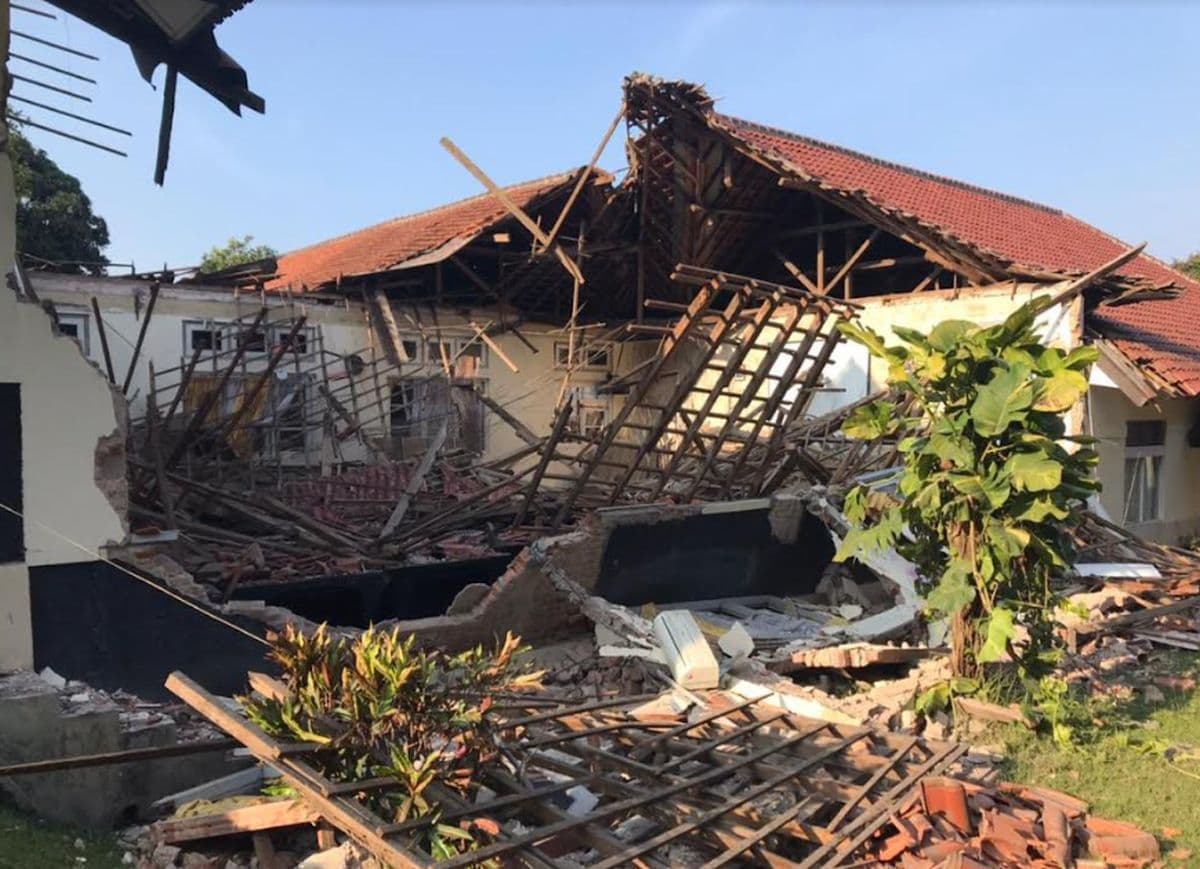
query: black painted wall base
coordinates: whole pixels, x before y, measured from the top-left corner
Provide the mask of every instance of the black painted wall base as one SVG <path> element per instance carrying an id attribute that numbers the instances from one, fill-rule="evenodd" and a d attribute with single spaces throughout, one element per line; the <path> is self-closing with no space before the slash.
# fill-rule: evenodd
<path id="1" fill-rule="evenodd" d="M 65 678 L 81 680 L 103 690 L 124 689 L 151 700 L 171 697 L 162 686 L 171 671 L 180 669 L 213 692 L 226 695 L 246 690 L 245 675 L 248 669 L 272 671 L 264 656 L 265 647 L 100 561 L 29 568 L 35 667 L 50 667 Z M 262 636 L 262 627 L 251 621 L 235 618 L 231 620 Z"/>
<path id="2" fill-rule="evenodd" d="M 612 602 L 633 607 L 648 602 L 671 603 L 743 596 L 805 594 L 813 591 L 836 550 L 821 520 L 805 513 L 797 543 L 781 543 L 772 533 L 767 509 L 688 516 L 684 518 L 615 528 L 606 546 L 596 593 Z"/>
<path id="3" fill-rule="evenodd" d="M 502 575 L 512 559 L 508 554 L 484 558 L 409 566 L 381 571 L 299 580 L 293 582 L 248 584 L 237 587 L 234 599 L 262 600 L 271 605 L 283 607 L 312 621 L 361 628 L 389 619 L 413 619 L 442 615 L 465 586 L 474 583 L 491 584 Z"/>

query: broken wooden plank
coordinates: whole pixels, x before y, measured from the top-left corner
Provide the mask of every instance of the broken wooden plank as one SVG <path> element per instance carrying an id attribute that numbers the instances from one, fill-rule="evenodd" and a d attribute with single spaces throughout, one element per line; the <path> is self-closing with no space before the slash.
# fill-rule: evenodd
<path id="1" fill-rule="evenodd" d="M 169 844 L 297 826 L 315 824 L 321 820 L 321 814 L 302 801 L 294 800 L 275 800 L 255 805 L 241 807 L 211 814 L 167 819 L 153 824 L 153 834 L 158 840 Z"/>
<path id="2" fill-rule="evenodd" d="M 518 418 L 484 392 L 476 390 L 476 394 L 479 400 L 513 429 L 520 439 L 532 446 L 541 444 L 542 440 Z"/>
<path id="3" fill-rule="evenodd" d="M 404 347 L 403 343 L 390 301 L 382 289 L 376 289 L 373 293 L 373 300 L 378 310 L 388 338 L 393 362 L 397 366 L 411 361 Z"/>
<path id="4" fill-rule="evenodd" d="M 108 379 L 110 384 L 115 384 L 115 374 L 107 337 L 107 333 L 104 321 L 102 317 L 97 299 L 93 296 L 90 302 L 97 325 L 97 330 L 100 341 Z M 151 392 L 153 389 L 153 378 L 151 378 Z"/>
<path id="5" fill-rule="evenodd" d="M 381 530 L 378 539 L 382 540 L 389 536 L 404 518 L 414 496 L 420 488 L 431 469 L 438 453 L 446 440 L 448 429 L 447 421 L 443 421 L 437 432 L 427 448 L 391 514 Z"/>
<path id="6" fill-rule="evenodd" d="M 127 395 L 139 360 L 149 323 L 155 307 L 159 292 L 159 285 L 157 281 L 151 284 L 149 300 L 134 347 L 133 352 L 122 388 L 122 395 Z"/>
<path id="7" fill-rule="evenodd" d="M 1140 255 L 1147 245 L 1144 241 L 1142 244 L 1130 248 L 1091 272 L 1070 282 L 1064 289 L 1051 298 L 1047 307 L 1052 307 L 1069 302 L 1097 281 L 1103 279 Z"/>
<path id="8" fill-rule="evenodd" d="M 621 121 L 625 115 L 625 102 L 622 101 L 618 111 L 606 131 L 587 165 L 582 172 L 560 213 L 547 236 L 546 246 L 552 244 L 566 219 L 570 211 L 596 166 Z"/>
<path id="9" fill-rule="evenodd" d="M 552 251 L 573 278 L 583 283 L 584 279 L 579 267 L 563 250 L 559 245 L 548 237 L 545 233 L 508 194 L 505 190 L 497 185 L 446 136 L 439 140 L 443 147 L 481 183 L 534 237 L 543 247 Z"/>
<path id="10" fill-rule="evenodd" d="M 1016 723 L 1032 729 L 1033 724 L 1017 705 L 1003 706 L 969 697 L 961 696 L 955 699 L 956 706 L 962 713 L 977 720 L 1004 723 Z"/>
<path id="11" fill-rule="evenodd" d="M 494 354 L 514 373 L 519 373 L 519 368 L 499 345 L 486 331 L 487 326 L 481 326 L 472 320 L 469 325 L 476 332 L 475 336 L 491 349 Z"/>

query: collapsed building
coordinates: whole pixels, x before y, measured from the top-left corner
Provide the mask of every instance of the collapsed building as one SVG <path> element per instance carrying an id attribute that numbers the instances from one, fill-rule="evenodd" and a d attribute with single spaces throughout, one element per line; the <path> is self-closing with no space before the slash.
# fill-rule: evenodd
<path id="1" fill-rule="evenodd" d="M 940 638 L 921 622 L 916 570 L 892 552 L 852 567 L 830 564 L 845 523 L 838 498 L 846 486 L 895 466 L 895 444 L 851 442 L 840 433 L 847 412 L 877 393 L 883 374 L 861 348 L 843 342 L 838 325 L 855 319 L 881 332 L 953 318 L 995 323 L 1031 297 L 1065 298 L 1042 317 L 1048 341 L 1069 348 L 1092 342 L 1102 351 L 1087 400 L 1068 414 L 1069 430 L 1099 435 L 1104 493 L 1084 521 L 1085 575 L 1135 574 L 1165 580 L 1164 594 L 1187 594 L 1196 556 L 1167 544 L 1200 528 L 1191 444 L 1200 377 L 1200 285 L 1063 212 L 724 115 L 700 86 L 636 75 L 625 80 L 622 109 L 596 154 L 624 120 L 630 169 L 621 182 L 591 165 L 501 188 L 450 142 L 447 149 L 485 185 L 485 194 L 221 272 L 101 278 L 24 272 L 7 304 L 36 324 L 22 340 L 71 351 L 75 392 L 60 392 L 87 420 L 50 438 L 23 428 L 25 459 L 48 447 L 90 499 L 75 502 L 85 519 L 26 500 L 26 548 L 33 520 L 92 555 L 9 586 L 6 617 L 26 636 L 8 664 L 51 669 L 98 686 L 161 697 L 167 673 L 180 668 L 215 693 L 237 692 L 263 655 L 253 638 L 285 624 L 328 623 L 347 633 L 375 624 L 395 625 L 427 644 L 464 649 L 513 631 L 539 646 L 585 634 L 625 659 L 652 644 L 650 617 L 665 610 L 687 608 L 710 640 L 741 624 L 751 643 L 729 703 L 768 703 L 821 726 L 820 751 L 832 758 L 858 739 L 852 727 L 900 713 L 895 703 L 849 708 L 787 677 L 810 667 L 857 667 L 921 661 Z M 835 840 L 879 829 L 896 789 L 879 786 L 894 768 L 905 782 L 949 767 L 951 750 L 928 742 L 918 764 L 844 761 L 855 777 L 831 785 L 812 817 L 856 821 Z M 195 684 L 175 681 L 173 690 L 225 730 L 235 726 Z M 590 831 L 613 861 L 628 856 L 607 832 Z M 63 456 L 94 462 L 92 481 Z M 536 837 L 518 837 L 496 854 L 525 849 Z M 584 729 L 614 725 L 589 715 Z M 270 746 L 254 756 L 279 763 Z"/>

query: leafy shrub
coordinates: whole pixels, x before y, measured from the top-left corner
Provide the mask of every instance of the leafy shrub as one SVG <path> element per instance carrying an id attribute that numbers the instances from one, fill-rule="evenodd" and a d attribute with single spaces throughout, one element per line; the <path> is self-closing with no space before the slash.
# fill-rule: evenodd
<path id="1" fill-rule="evenodd" d="M 837 557 L 893 546 L 916 565 L 927 582 L 923 589 L 928 610 L 952 621 L 952 667 L 957 676 L 977 676 L 982 665 L 1010 658 L 1026 678 L 1040 678 L 1056 660 L 1053 613 L 1058 601 L 1052 581 L 1075 561 L 1070 529 L 1077 523 L 1085 499 L 1100 488 L 1092 473 L 1098 459 L 1091 437 L 1066 437 L 1063 416 L 1087 391 L 1087 367 L 1098 357 L 1094 348 L 1084 347 L 1067 352 L 1041 344 L 1034 319 L 1048 304 L 1040 299 L 1021 306 L 1000 325 L 985 328 L 959 319 L 939 323 L 927 335 L 911 329 L 894 329 L 905 346 L 886 346 L 879 335 L 855 324 L 843 324 L 843 332 L 888 364 L 887 384 L 914 401 L 915 415 L 899 415 L 895 402 L 879 401 L 859 408 L 843 426 L 847 436 L 865 439 L 897 437 L 903 465 L 896 496 L 861 485 L 847 493 L 844 511 L 853 526 Z"/>
<path id="2" fill-rule="evenodd" d="M 333 781 L 356 781 L 385 775 L 397 779 L 395 788 L 373 790 L 363 795 L 372 809 L 398 822 L 437 814 L 436 785 L 464 794 L 481 771 L 498 757 L 501 725 L 493 713 L 496 693 L 539 688 L 541 673 L 531 673 L 521 662 L 522 645 L 511 633 L 492 654 L 478 648 L 453 655 L 417 648 L 413 636 L 401 637 L 399 631 L 368 630 L 352 639 L 331 636 L 324 626 L 309 635 L 290 627 L 271 637 L 271 656 L 281 667 L 289 696 L 280 699 L 251 696 L 239 698 L 252 721 L 273 737 L 317 743 L 324 747 L 313 755 L 313 765 Z M 472 847 L 474 838 L 463 829 L 434 824 L 418 844 L 436 857 Z"/>

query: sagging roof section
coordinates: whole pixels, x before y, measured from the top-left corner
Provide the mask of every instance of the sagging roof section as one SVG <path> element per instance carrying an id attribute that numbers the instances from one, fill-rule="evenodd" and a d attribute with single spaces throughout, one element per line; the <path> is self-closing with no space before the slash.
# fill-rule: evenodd
<path id="1" fill-rule="evenodd" d="M 287 253 L 278 259 L 278 277 L 268 285 L 268 289 L 315 290 L 338 282 L 343 279 L 438 262 L 448 257 L 509 216 L 505 206 L 490 192 L 426 211 L 398 218 Z M 571 171 L 509 186 L 503 189 L 520 208 L 529 209 L 549 197 L 567 190 L 575 183 L 581 170 Z M 608 175 L 597 173 L 597 181 L 608 181 Z"/>

